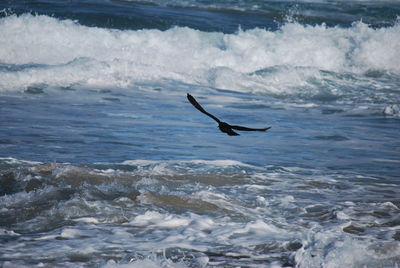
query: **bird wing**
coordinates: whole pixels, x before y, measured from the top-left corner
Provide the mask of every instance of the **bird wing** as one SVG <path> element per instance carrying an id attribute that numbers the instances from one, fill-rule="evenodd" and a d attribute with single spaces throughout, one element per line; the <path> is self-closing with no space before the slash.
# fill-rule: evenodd
<path id="1" fill-rule="evenodd" d="M 263 128 L 261 129 L 255 128 L 250 128 L 241 126 L 237 126 L 231 125 L 230 127 L 233 129 L 243 131 L 266 131 L 272 127 Z"/>
<path id="2" fill-rule="evenodd" d="M 218 118 L 204 110 L 201 105 L 197 102 L 193 96 L 189 94 L 187 94 L 187 97 L 190 103 L 196 108 L 203 113 L 207 115 L 212 118 L 219 123 L 220 123 L 220 120 Z"/>

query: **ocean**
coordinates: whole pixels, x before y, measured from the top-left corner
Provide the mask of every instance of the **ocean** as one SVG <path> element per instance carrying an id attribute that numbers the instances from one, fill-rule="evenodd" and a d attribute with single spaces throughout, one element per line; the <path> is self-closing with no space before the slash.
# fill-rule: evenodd
<path id="1" fill-rule="evenodd" d="M 142 0 L 7 0 L 0 3 L 0 267 L 286 267 L 400 267 L 400 1 L 338 0 L 238 0 Z M 186 98 L 187 93 L 193 95 L 206 111 L 231 124 L 257 128 L 272 127 L 266 132 L 237 131 L 241 136 L 229 136 L 218 130 L 216 121 L 194 108 Z"/>

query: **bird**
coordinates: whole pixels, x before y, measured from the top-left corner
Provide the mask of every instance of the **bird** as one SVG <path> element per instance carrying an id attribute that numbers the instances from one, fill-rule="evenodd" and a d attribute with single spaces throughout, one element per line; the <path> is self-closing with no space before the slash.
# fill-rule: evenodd
<path id="1" fill-rule="evenodd" d="M 231 125 L 225 122 L 221 121 L 216 117 L 205 110 L 204 109 L 196 100 L 193 96 L 188 93 L 187 94 L 187 98 L 191 104 L 201 112 L 205 114 L 215 120 L 218 124 L 218 128 L 219 128 L 221 132 L 225 133 L 230 136 L 237 136 L 241 135 L 239 134 L 233 130 L 246 131 L 266 131 L 272 127 L 263 128 L 259 129 L 260 128 L 251 128 L 240 126 L 235 125 Z"/>

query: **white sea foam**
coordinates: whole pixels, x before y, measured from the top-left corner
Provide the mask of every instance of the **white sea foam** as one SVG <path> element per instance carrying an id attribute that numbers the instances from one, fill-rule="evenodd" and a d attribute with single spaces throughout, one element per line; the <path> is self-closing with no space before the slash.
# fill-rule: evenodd
<path id="1" fill-rule="evenodd" d="M 69 228 L 66 228 L 62 230 L 61 234 L 60 234 L 62 238 L 69 239 L 85 236 L 85 235 L 81 230 Z"/>
<path id="2" fill-rule="evenodd" d="M 190 219 L 182 217 L 175 217 L 171 215 L 166 215 L 153 211 L 148 211 L 143 215 L 139 215 L 134 218 L 129 224 L 129 225 L 146 227 L 147 226 L 165 228 L 174 228 L 179 227 L 186 226 L 190 223 Z"/>
<path id="3" fill-rule="evenodd" d="M 258 236 L 262 235 L 270 237 L 275 235 L 279 235 L 284 233 L 282 230 L 270 224 L 268 224 L 260 220 L 255 221 L 257 222 L 253 222 L 246 224 L 246 226 L 242 229 L 236 230 L 235 232 L 236 234 L 247 233 L 253 233 L 257 235 Z"/>
<path id="4" fill-rule="evenodd" d="M 250 184 L 245 178 L 220 186 L 216 186 L 159 175 L 157 169 L 153 173 L 153 167 L 162 164 L 172 172 L 176 172 L 174 168 L 186 169 L 185 175 L 190 177 L 205 165 L 209 167 L 199 177 L 206 176 L 216 168 L 220 175 L 225 168 L 229 171 L 224 175 L 238 175 L 229 173 L 232 167 L 243 169 L 247 165 L 234 161 L 146 161 L 139 160 L 129 162 L 137 167 L 124 172 L 129 173 L 128 180 L 124 179 L 126 175 L 115 171 L 115 164 L 103 166 L 104 171 L 88 167 L 72 169 L 69 164 L 48 165 L 55 170 L 49 174 L 51 185 L 39 191 L 21 192 L 0 197 L 1 204 L 11 212 L 4 215 L 15 215 L 29 207 L 37 207 L 39 216 L 25 223 L 33 226 L 49 224 L 55 218 L 67 220 L 67 225 L 60 227 L 56 225 L 48 232 L 44 232 L 38 237 L 27 236 L 7 229 L 0 229 L 0 235 L 8 241 L 0 248 L 5 252 L 4 256 L 11 259 L 33 258 L 22 250 L 30 251 L 32 245 L 42 249 L 38 259 L 42 260 L 50 256 L 71 256 L 71 258 L 95 256 L 94 262 L 100 262 L 107 267 L 178 267 L 186 261 L 189 267 L 220 266 L 227 265 L 248 266 L 259 260 L 277 261 L 274 265 L 286 266 L 280 260 L 294 255 L 293 265 L 300 267 L 365 267 L 395 267 L 399 262 L 400 247 L 396 240 L 398 235 L 397 217 L 399 210 L 396 200 L 397 188 L 393 185 L 371 183 L 365 187 L 363 183 L 350 184 L 349 180 L 357 176 L 351 172 L 341 180 L 344 175 L 320 174 L 317 169 L 269 166 L 265 169 L 253 168 L 251 174 L 243 174 L 251 177 L 256 184 Z M 77 179 L 81 177 L 88 182 L 87 175 L 116 177 L 112 184 L 107 179 L 101 184 L 80 183 L 74 187 L 65 187 L 69 182 L 67 174 L 72 172 Z M 157 204 L 151 201 L 142 203 L 143 198 L 158 185 L 166 187 L 153 198 L 162 197 Z M 107 258 L 98 257 L 105 248 L 116 256 L 128 255 L 117 259 L 118 263 Z M 182 209 L 180 201 L 193 200 L 198 204 L 188 202 L 190 209 Z M 132 192 L 133 188 L 143 194 L 120 196 L 120 193 Z M 72 193 L 59 199 L 65 189 Z M 223 258 L 216 258 L 213 253 L 223 253 Z M 204 210 L 199 210 L 200 202 L 204 202 Z M 43 200 L 47 201 L 44 207 L 39 206 Z M 71 219 L 75 221 L 76 225 L 69 224 Z M 24 242 L 14 243 L 15 238 Z M 162 254 L 169 249 L 171 254 Z M 154 173 L 158 179 L 151 178 Z M 382 199 L 382 192 L 387 196 Z"/>
<path id="5" fill-rule="evenodd" d="M 386 106 L 383 111 L 383 114 L 389 116 L 397 117 L 400 118 L 400 109 L 399 105 L 395 104 L 387 106 Z"/>
<path id="6" fill-rule="evenodd" d="M 398 267 L 398 255 L 392 255 L 394 254 L 398 254 L 399 250 L 398 243 L 386 243 L 384 247 L 378 249 L 379 246 L 373 243 L 361 243 L 357 239 L 353 239 L 349 237 L 338 237 L 340 236 L 324 233 L 326 234 L 321 235 L 319 241 L 315 241 L 315 244 L 305 250 L 303 248 L 296 253 L 296 260 L 298 264 L 298 267 L 343 267 Z M 375 253 L 381 251 L 382 258 L 378 257 Z"/>
<path id="7" fill-rule="evenodd" d="M 377 70 L 400 74 L 400 24 L 385 28 L 374 29 L 361 22 L 355 23 L 351 28 L 329 27 L 324 25 L 306 26 L 295 22 L 286 24 L 276 31 L 269 31 L 264 29 L 240 30 L 235 34 L 211 33 L 180 27 L 172 28 L 166 31 L 152 30 L 125 31 L 82 26 L 70 20 L 61 20 L 46 16 L 14 15 L 0 19 L 0 33 L 2 37 L 0 41 L 0 91 L 19 91 L 33 85 L 62 86 L 80 85 L 87 86 L 98 86 L 129 87 L 136 83 L 170 80 L 199 85 L 209 86 L 245 92 L 290 93 L 297 88 L 310 85 L 310 79 L 322 79 L 320 70 L 344 73 L 349 72 L 360 74 L 369 70 Z"/>
<path id="8" fill-rule="evenodd" d="M 128 165 L 139 166 L 143 167 L 144 166 L 154 166 L 163 164 L 176 165 L 178 164 L 187 165 L 193 164 L 198 165 L 206 165 L 222 167 L 236 166 L 251 167 L 253 167 L 252 166 L 239 161 L 226 159 L 227 160 L 202 160 L 198 160 L 176 161 L 167 161 L 145 160 L 127 160 L 122 163 L 123 164 Z"/>
<path id="9" fill-rule="evenodd" d="M 231 168 L 239 171 L 243 173 L 246 168 L 256 168 L 256 167 L 239 161 L 226 159 L 228 160 L 177 160 L 179 161 L 171 160 L 167 161 L 136 160 L 129 160 L 123 161 L 122 165 L 123 164 L 137 167 L 138 171 L 137 172 L 142 175 L 170 175 L 170 176 L 179 174 L 182 172 L 187 172 L 190 170 L 196 172 L 213 169 L 217 170 L 219 169 L 226 170 Z M 147 183 L 143 181 L 139 183 Z"/>
<path id="10" fill-rule="evenodd" d="M 159 258 L 150 256 L 150 257 L 144 259 L 140 259 L 138 260 L 134 258 L 130 259 L 130 263 L 124 264 L 119 264 L 112 260 L 107 262 L 108 263 L 102 267 L 107 268 L 144 268 L 142 267 L 151 268 L 159 268 L 163 267 L 176 268 L 180 268 L 189 267 L 183 264 L 185 263 L 175 263 L 169 259 L 165 258 Z"/>
<path id="11" fill-rule="evenodd" d="M 0 161 L 6 163 L 6 164 L 15 165 L 20 165 L 18 164 L 27 165 L 39 165 L 40 163 L 41 162 L 34 161 L 22 160 L 10 157 L 2 157 L 1 156 Z"/>
<path id="12" fill-rule="evenodd" d="M 87 223 L 85 224 L 98 224 L 99 222 L 99 220 L 93 217 L 84 217 L 76 219 L 75 220 L 75 221 Z"/>

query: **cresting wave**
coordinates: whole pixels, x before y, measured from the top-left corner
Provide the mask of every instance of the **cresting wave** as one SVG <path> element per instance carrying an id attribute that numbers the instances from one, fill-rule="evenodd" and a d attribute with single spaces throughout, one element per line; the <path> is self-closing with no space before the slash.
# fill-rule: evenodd
<path id="1" fill-rule="evenodd" d="M 328 79 L 338 79 L 344 84 L 351 76 L 364 75 L 381 76 L 386 74 L 400 76 L 400 22 L 391 27 L 374 29 L 361 22 L 354 23 L 351 28 L 329 27 L 324 25 L 308 26 L 294 22 L 283 25 L 276 31 L 270 31 L 265 29 L 239 30 L 236 34 L 210 33 L 183 27 L 175 27 L 166 31 L 152 30 L 125 31 L 83 26 L 71 20 L 62 20 L 46 16 L 37 16 L 25 14 L 19 16 L 13 15 L 0 19 L 0 91 L 22 91 L 31 86 L 40 85 L 59 87 L 82 86 L 115 87 L 129 87 L 137 83 L 162 81 L 166 80 L 244 92 L 255 92 L 275 94 L 290 94 L 298 88 L 306 87 L 317 88 L 329 84 Z M 349 74 L 345 79 L 339 77 L 344 75 Z"/>

